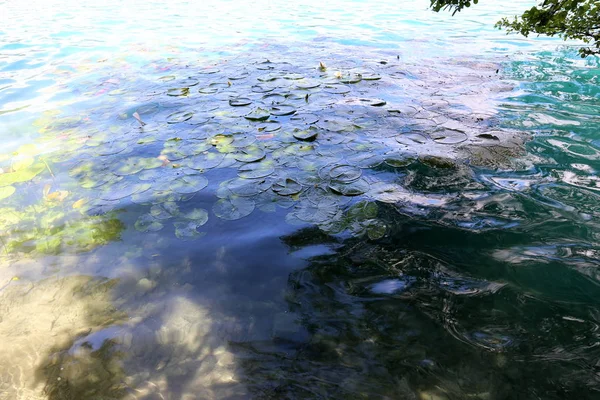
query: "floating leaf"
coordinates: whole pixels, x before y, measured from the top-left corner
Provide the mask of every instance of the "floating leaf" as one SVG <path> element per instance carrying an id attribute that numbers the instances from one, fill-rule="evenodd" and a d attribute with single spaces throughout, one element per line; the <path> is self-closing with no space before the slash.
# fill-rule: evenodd
<path id="1" fill-rule="evenodd" d="M 230 192 L 238 196 L 251 197 L 257 195 L 262 192 L 268 189 L 269 186 L 266 181 L 260 181 L 249 179 L 236 178 L 231 180 L 227 181 L 227 187 Z"/>
<path id="2" fill-rule="evenodd" d="M 234 154 L 234 157 L 237 161 L 249 163 L 258 161 L 263 159 L 266 155 L 264 149 L 258 146 L 251 146 L 244 149 L 239 153 Z"/>
<path id="3" fill-rule="evenodd" d="M 7 198 L 14 194 L 16 190 L 15 187 L 11 186 L 6 186 L 4 187 L 0 187 L 0 200 L 6 199 Z"/>
<path id="4" fill-rule="evenodd" d="M 107 191 L 101 194 L 100 197 L 102 200 L 113 201 L 123 199 L 132 195 L 136 193 L 139 193 L 150 189 L 151 185 L 147 184 L 134 184 L 129 181 L 122 181 L 110 186 Z"/>
<path id="5" fill-rule="evenodd" d="M 172 124 L 184 122 L 192 118 L 194 114 L 193 112 L 189 111 L 179 111 L 169 115 L 167 118 L 167 123 Z"/>
<path id="6" fill-rule="evenodd" d="M 189 77 L 178 81 L 178 85 L 179 84 L 184 87 L 190 87 L 195 86 L 199 84 L 199 82 L 198 80 L 194 78 Z"/>
<path id="7" fill-rule="evenodd" d="M 48 201 L 62 202 L 69 195 L 69 191 L 54 191 L 56 192 L 48 193 L 44 198 Z"/>
<path id="8" fill-rule="evenodd" d="M 319 87 L 321 83 L 320 81 L 311 79 L 302 79 L 297 81 L 296 82 L 296 87 L 299 89 L 310 89 Z"/>
<path id="9" fill-rule="evenodd" d="M 216 202 L 213 207 L 213 211 L 216 216 L 222 219 L 229 220 L 236 220 L 249 215 L 254 211 L 255 206 L 255 202 L 249 198 L 233 196 L 227 198 L 221 199 Z"/>
<path id="10" fill-rule="evenodd" d="M 386 105 L 387 103 L 385 100 L 381 99 L 376 99 L 372 98 L 370 99 L 364 98 L 360 98 L 362 99 L 359 99 L 360 104 L 365 105 L 376 107 L 380 107 Z"/>
<path id="11" fill-rule="evenodd" d="M 252 86 L 251 90 L 256 93 L 267 93 L 272 91 L 276 88 L 274 86 L 270 86 L 266 84 L 260 84 Z"/>
<path id="12" fill-rule="evenodd" d="M 150 209 L 150 215 L 157 220 L 166 220 L 179 215 L 179 209 L 175 201 L 165 201 L 164 203 L 158 204 L 153 205 Z"/>
<path id="13" fill-rule="evenodd" d="M 123 141 L 111 141 L 113 142 L 106 143 L 98 147 L 96 153 L 101 156 L 106 156 L 118 154 L 124 152 L 128 148 L 128 144 Z"/>
<path id="14" fill-rule="evenodd" d="M 202 225 L 195 222 L 174 222 L 175 230 L 175 234 L 177 238 L 184 240 L 190 240 L 197 239 L 206 235 L 206 233 L 202 232 L 198 232 L 197 229 Z"/>
<path id="15" fill-rule="evenodd" d="M 296 73 L 289 73 L 283 76 L 284 79 L 293 80 L 299 80 L 304 78 L 304 75 Z"/>
<path id="16" fill-rule="evenodd" d="M 275 121 L 266 121 L 261 123 L 256 126 L 258 132 L 264 132 L 266 133 L 273 132 L 277 131 L 281 129 L 281 125 L 279 122 Z"/>
<path id="17" fill-rule="evenodd" d="M 271 107 L 270 113 L 275 116 L 285 116 L 292 115 L 296 112 L 296 108 L 292 106 L 288 105 L 278 105 Z"/>
<path id="18" fill-rule="evenodd" d="M 279 78 L 279 75 L 275 73 L 269 73 L 258 77 L 257 80 L 261 82 L 270 82 L 274 81 Z"/>
<path id="19" fill-rule="evenodd" d="M 346 94 L 350 92 L 351 88 L 347 86 L 343 85 L 336 84 L 334 85 L 326 85 L 323 89 L 325 92 L 335 94 Z"/>
<path id="20" fill-rule="evenodd" d="M 205 188 L 208 184 L 208 180 L 204 176 L 200 175 L 189 175 L 185 176 L 182 176 L 174 180 L 170 183 L 170 187 L 174 192 L 182 194 L 188 194 L 197 192 Z"/>
<path id="21" fill-rule="evenodd" d="M 361 74 L 353 73 L 345 73 L 347 74 L 342 74 L 339 79 L 341 80 L 339 81 L 345 84 L 354 84 L 358 83 L 362 80 L 362 76 Z"/>
<path id="22" fill-rule="evenodd" d="M 197 170 L 206 170 L 214 168 L 220 165 L 226 155 L 222 154 L 223 153 L 206 152 L 197 156 L 191 157 L 186 160 L 184 165 L 190 168 Z"/>
<path id="23" fill-rule="evenodd" d="M 132 175 L 137 173 L 145 169 L 151 169 L 160 167 L 163 163 L 162 161 L 156 158 L 131 157 L 120 161 L 114 166 L 113 173 L 118 176 L 123 176 Z"/>
<path id="24" fill-rule="evenodd" d="M 450 129 L 445 129 L 437 131 L 430 134 L 430 137 L 437 143 L 450 145 L 451 144 L 458 144 L 463 142 L 467 140 L 468 138 L 467 134 L 463 131 Z"/>
<path id="25" fill-rule="evenodd" d="M 378 211 L 378 207 L 376 203 L 371 201 L 361 201 L 351 207 L 348 211 L 348 216 L 354 221 L 363 221 L 373 219 L 377 217 Z"/>
<path id="26" fill-rule="evenodd" d="M 379 80 L 382 78 L 381 75 L 378 74 L 373 72 L 363 72 L 359 75 L 361 75 L 362 80 L 368 81 L 372 81 Z"/>
<path id="27" fill-rule="evenodd" d="M 75 209 L 79 209 L 83 207 L 86 203 L 88 200 L 84 198 L 82 198 L 73 203 L 72 208 Z"/>
<path id="28" fill-rule="evenodd" d="M 318 129 L 317 129 L 313 127 L 309 127 L 308 129 L 303 130 L 299 129 L 295 129 L 292 133 L 292 134 L 296 139 L 304 141 L 315 141 L 318 135 Z"/>
<path id="29" fill-rule="evenodd" d="M 19 157 L 13 162 L 12 167 L 13 171 L 19 171 L 27 168 L 31 166 L 34 162 L 34 158 L 29 156 L 24 156 L 26 157 Z"/>
<path id="30" fill-rule="evenodd" d="M 257 141 L 256 137 L 252 135 L 235 135 L 233 143 L 232 141 L 232 146 L 238 148 L 242 148 L 247 147 L 251 145 Z"/>
<path id="31" fill-rule="evenodd" d="M 230 99 L 229 102 L 230 106 L 237 107 L 241 107 L 250 105 L 252 102 L 250 99 L 246 98 L 233 98 L 235 99 Z"/>
<path id="32" fill-rule="evenodd" d="M 284 104 L 287 100 L 286 96 L 276 93 L 270 93 L 263 96 L 263 99 L 266 104 L 273 105 L 280 105 Z"/>
<path id="33" fill-rule="evenodd" d="M 251 179 L 262 178 L 272 174 L 275 170 L 274 163 L 271 161 L 263 161 L 258 163 L 251 163 L 242 165 L 238 170 L 238 175 L 242 178 L 247 179 Z"/>
<path id="34" fill-rule="evenodd" d="M 253 110 L 253 111 L 243 117 L 245 118 L 252 121 L 262 121 L 266 120 L 270 117 L 270 113 L 268 110 L 261 108 L 257 108 Z"/>
<path id="35" fill-rule="evenodd" d="M 318 116 L 314 114 L 296 114 L 290 118 L 290 120 L 296 122 L 300 122 L 304 124 L 309 125 L 313 124 L 319 121 L 319 116 Z"/>
<path id="36" fill-rule="evenodd" d="M 182 215 L 182 217 L 189 220 L 193 220 L 194 222 L 197 226 L 201 226 L 205 224 L 208 220 L 208 214 L 206 210 L 202 209 L 194 209 Z"/>
<path id="37" fill-rule="evenodd" d="M 164 226 L 162 223 L 155 219 L 152 215 L 148 214 L 144 214 L 138 218 L 134 225 L 135 229 L 141 232 L 155 232 L 161 230 Z"/>
<path id="38" fill-rule="evenodd" d="M 32 180 L 36 176 L 47 168 L 44 163 L 38 163 L 32 165 L 27 168 L 12 172 L 0 174 L 0 187 L 9 186 L 16 183 L 25 182 Z"/>
<path id="39" fill-rule="evenodd" d="M 318 224 L 325 223 L 329 221 L 335 216 L 339 209 L 338 204 L 328 199 L 323 199 L 317 203 L 303 202 L 295 212 L 296 217 L 303 221 Z"/>
<path id="40" fill-rule="evenodd" d="M 382 221 L 378 220 L 374 220 L 366 226 L 367 236 L 372 240 L 376 240 L 380 239 L 385 236 L 386 232 L 387 232 L 387 228 L 386 224 Z"/>
<path id="41" fill-rule="evenodd" d="M 427 143 L 429 139 L 423 135 L 416 133 L 406 133 L 408 134 L 404 134 L 397 136 L 396 135 L 396 140 L 398 143 L 403 144 L 407 146 L 412 146 L 416 143 L 417 144 L 423 144 Z"/>
<path id="42" fill-rule="evenodd" d="M 333 181 L 329 184 L 329 188 L 335 192 L 345 196 L 357 196 L 366 193 L 369 189 L 369 183 L 363 179 L 360 179 L 353 182 L 347 183 L 348 182 Z"/>
<path id="43" fill-rule="evenodd" d="M 206 66 L 208 67 L 203 67 L 203 68 L 197 71 L 197 73 L 202 74 L 214 74 L 221 71 L 216 67 Z M 229 79 L 233 79 L 235 78 L 231 78 Z"/>
<path id="44" fill-rule="evenodd" d="M 189 89 L 188 87 L 184 87 L 182 88 L 176 88 L 168 89 L 167 91 L 167 95 L 176 97 L 183 96 L 188 96 L 189 94 Z"/>
<path id="45" fill-rule="evenodd" d="M 358 168 L 347 165 L 337 165 L 329 170 L 329 177 L 334 180 L 341 183 L 348 183 L 356 180 L 360 178 L 362 174 L 362 170 Z"/>
<path id="46" fill-rule="evenodd" d="M 302 185 L 295 180 L 291 178 L 284 178 L 286 179 L 281 179 L 276 182 L 272 185 L 272 190 L 278 194 L 282 196 L 286 196 L 293 195 L 299 193 L 302 189 Z"/>
<path id="47" fill-rule="evenodd" d="M 326 119 L 320 120 L 317 124 L 320 128 L 331 131 L 336 132 L 347 132 L 357 129 L 356 125 L 350 120 L 346 118 L 338 117 L 327 117 Z"/>

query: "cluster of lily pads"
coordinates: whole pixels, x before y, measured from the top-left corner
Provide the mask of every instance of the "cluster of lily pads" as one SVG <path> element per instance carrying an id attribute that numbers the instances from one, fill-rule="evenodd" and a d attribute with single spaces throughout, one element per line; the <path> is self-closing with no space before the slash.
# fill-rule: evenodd
<path id="1" fill-rule="evenodd" d="M 50 113 L 36 122 L 46 141 L 57 148 L 41 161 L 26 157 L 13 163 L 11 171 L 0 175 L 0 194 L 8 198 L 14 191 L 13 182 L 25 182 L 45 170 L 51 171 L 47 161 L 74 194 L 71 198 L 85 215 L 99 216 L 134 202 L 148 208 L 135 222 L 135 228 L 144 232 L 161 230 L 167 222 L 172 223 L 176 236 L 183 239 L 193 239 L 203 235 L 200 229 L 213 215 L 224 220 L 235 220 L 246 217 L 257 210 L 264 212 L 286 210 L 288 223 L 315 224 L 330 233 L 350 232 L 376 239 L 386 235 L 386 225 L 378 216 L 379 203 L 420 202 L 425 206 L 444 203 L 437 196 L 415 196 L 393 178 L 416 161 L 438 168 L 455 168 L 454 162 L 428 154 L 435 148 L 449 148 L 466 140 L 467 134 L 439 110 L 440 104 L 417 106 L 399 95 L 405 76 L 385 61 L 366 63 L 360 68 L 330 68 L 325 65 L 302 67 L 267 60 L 253 63 L 233 63 L 194 70 L 187 69 L 108 92 L 102 105 L 85 116 Z M 203 190 L 208 197 L 217 196 L 210 209 L 195 208 L 184 203 Z"/>

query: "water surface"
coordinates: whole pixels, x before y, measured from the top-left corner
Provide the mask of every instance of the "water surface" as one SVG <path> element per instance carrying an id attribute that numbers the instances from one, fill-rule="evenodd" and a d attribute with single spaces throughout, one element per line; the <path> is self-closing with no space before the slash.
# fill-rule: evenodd
<path id="1" fill-rule="evenodd" d="M 517 14 L 531 5 L 528 1 L 480 5 L 452 18 L 428 11 L 426 1 L 236 2 L 79 1 L 0 2 L 3 23 L 0 39 L 0 399 L 277 399 L 281 398 L 498 399 L 593 399 L 599 395 L 598 268 L 600 70 L 597 58 L 579 59 L 575 44 L 550 39 L 509 36 L 492 28 L 498 18 Z"/>

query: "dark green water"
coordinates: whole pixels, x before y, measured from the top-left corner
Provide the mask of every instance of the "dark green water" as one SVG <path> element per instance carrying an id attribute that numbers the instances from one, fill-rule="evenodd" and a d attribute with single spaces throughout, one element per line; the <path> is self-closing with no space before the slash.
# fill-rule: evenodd
<path id="1" fill-rule="evenodd" d="M 486 5 L 453 19 L 427 11 L 425 2 L 362 2 L 301 3 L 220 1 L 209 4 L 141 2 L 122 3 L 0 3 L 0 14 L 9 16 L 0 37 L 0 400 L 61 399 L 593 399 L 600 396 L 599 268 L 600 67 L 598 58 L 580 60 L 575 49 L 560 42 L 507 36 L 490 28 L 499 16 L 516 14 L 530 3 L 518 0 L 502 7 Z"/>

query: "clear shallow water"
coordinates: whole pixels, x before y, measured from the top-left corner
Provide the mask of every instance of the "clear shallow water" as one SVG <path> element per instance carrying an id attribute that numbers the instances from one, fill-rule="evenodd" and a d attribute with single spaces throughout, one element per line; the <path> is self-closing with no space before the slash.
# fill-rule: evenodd
<path id="1" fill-rule="evenodd" d="M 0 324 L 0 399 L 305 398 L 421 398 L 425 399 L 596 398 L 598 382 L 598 279 L 597 274 L 598 60 L 581 60 L 561 42 L 507 36 L 490 28 L 501 12 L 486 4 L 454 18 L 427 12 L 425 2 L 339 3 L 225 2 L 161 4 L 154 2 L 90 4 L 59 1 L 27 4 L 2 2 L 3 28 L 0 38 L 1 213 Z M 500 11 L 511 16 L 529 5 L 515 0 Z"/>

